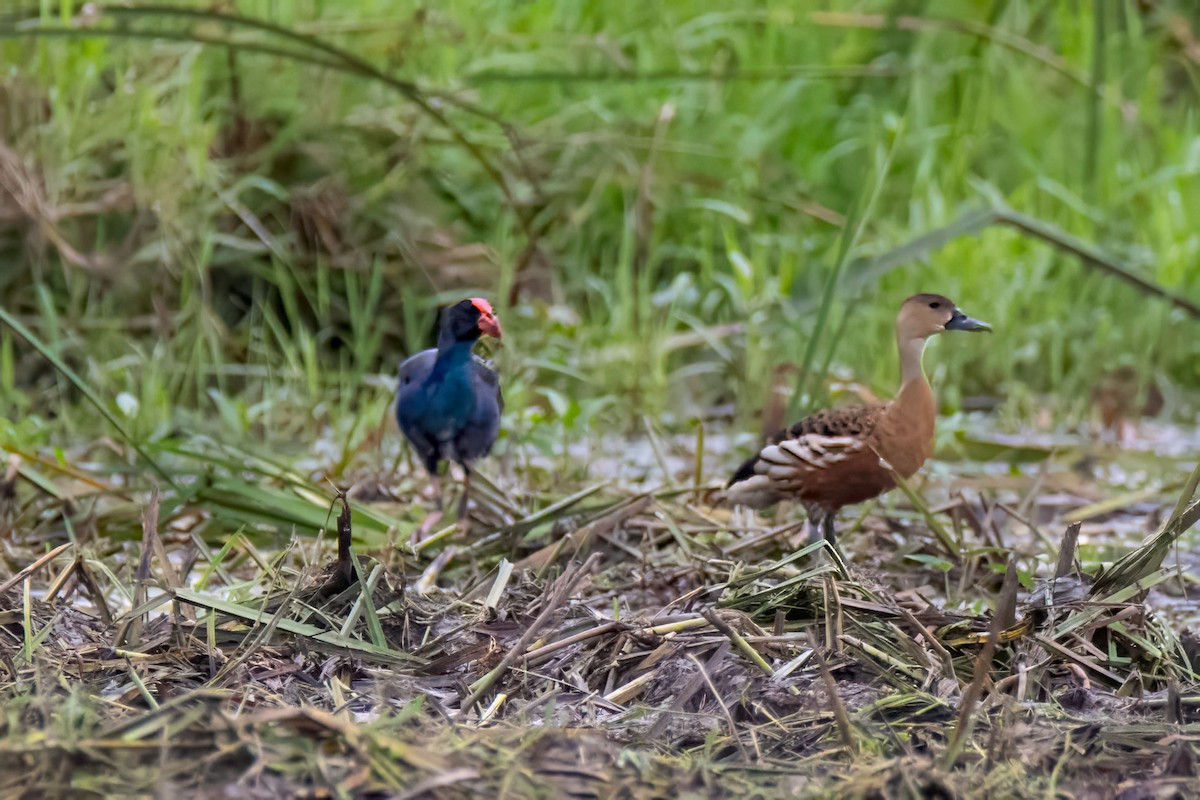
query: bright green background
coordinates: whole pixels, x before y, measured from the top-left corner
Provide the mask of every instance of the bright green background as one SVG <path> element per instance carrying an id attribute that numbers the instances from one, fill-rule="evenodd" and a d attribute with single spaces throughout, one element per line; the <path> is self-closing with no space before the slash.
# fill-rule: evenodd
<path id="1" fill-rule="evenodd" d="M 926 362 L 947 411 L 965 395 L 994 395 L 1015 420 L 1046 406 L 1068 423 L 1088 416 L 1087 392 L 1105 369 L 1133 364 L 1177 398 L 1200 384 L 1200 344 L 1196 320 L 1009 227 L 993 227 L 875 266 L 871 261 L 985 206 L 1005 204 L 1097 247 L 1137 274 L 1200 300 L 1196 57 L 1187 51 L 1192 3 L 964 2 L 707 3 L 547 2 L 242 2 L 235 9 L 299 34 L 290 39 L 208 18 L 135 11 L 93 20 L 93 37 L 55 17 L 68 5 L 45 2 L 41 32 L 7 17 L 0 113 L 9 183 L 29 189 L 0 216 L 0 299 L 118 408 L 140 438 L 164 437 L 180 424 L 288 437 L 369 416 L 350 444 L 386 412 L 388 376 L 401 356 L 427 344 L 436 303 L 475 290 L 494 298 L 508 334 L 501 356 L 513 430 L 537 440 L 536 421 L 561 422 L 548 441 L 599 415 L 613 428 L 639 428 L 642 413 L 670 427 L 729 403 L 751 429 L 776 365 L 808 365 L 804 408 L 827 399 L 826 365 L 886 396 L 897 378 L 890 331 L 898 303 L 912 291 L 940 291 L 997 327 L 996 335 L 941 341 Z M 0 389 L 29 437 L 53 419 L 85 427 L 94 418 L 36 353 L 4 331 L 0 353 Z M 385 85 L 318 39 L 419 88 Z M 251 52 L 249 44 L 279 46 L 339 68 Z"/>

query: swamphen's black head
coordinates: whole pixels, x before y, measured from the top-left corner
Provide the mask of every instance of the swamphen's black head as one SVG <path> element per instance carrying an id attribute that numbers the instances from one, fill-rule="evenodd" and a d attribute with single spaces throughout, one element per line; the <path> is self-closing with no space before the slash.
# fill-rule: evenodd
<path id="1" fill-rule="evenodd" d="M 442 317 L 440 339 L 448 338 L 452 341 L 473 341 L 485 334 L 501 340 L 502 334 L 500 324 L 488 301 L 482 298 L 471 298 L 462 301 L 446 309 Z"/>

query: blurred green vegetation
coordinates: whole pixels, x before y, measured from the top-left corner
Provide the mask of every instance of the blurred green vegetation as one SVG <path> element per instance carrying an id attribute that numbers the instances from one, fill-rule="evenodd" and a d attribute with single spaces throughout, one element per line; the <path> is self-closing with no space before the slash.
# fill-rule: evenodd
<path id="1" fill-rule="evenodd" d="M 0 305 L 37 334 L 126 422 L 135 441 L 166 437 L 184 426 L 288 439 L 334 426 L 350 451 L 386 416 L 389 377 L 401 356 L 428 344 L 437 304 L 472 291 L 492 296 L 507 330 L 501 352 L 512 435 L 536 436 L 537 423 L 553 418 L 565 435 L 595 419 L 640 430 L 642 414 L 673 427 L 731 405 L 750 429 L 779 367 L 805 378 L 800 408 L 828 399 L 830 369 L 886 397 L 897 378 L 890 333 L 898 303 L 913 291 L 941 291 L 998 329 L 994 337 L 945 337 L 926 360 L 947 411 L 968 395 L 994 396 L 1017 418 L 1046 406 L 1068 422 L 1088 415 L 1088 392 L 1106 370 L 1129 365 L 1180 395 L 1200 385 L 1197 319 L 1010 226 L 965 227 L 936 248 L 903 247 L 982 208 L 1006 206 L 1098 248 L 1129 272 L 1200 301 L 1200 134 L 1198 128 L 1196 3 L 1034 0 L 784 3 L 362 2 L 244 0 L 172 10 L 154 6 L 106 9 L 43 0 L 39 7 L 0 16 Z M 0 388 L 16 439 L 34 442 L 48 423 L 100 432 L 100 420 L 46 360 L 6 328 L 0 335 Z"/>

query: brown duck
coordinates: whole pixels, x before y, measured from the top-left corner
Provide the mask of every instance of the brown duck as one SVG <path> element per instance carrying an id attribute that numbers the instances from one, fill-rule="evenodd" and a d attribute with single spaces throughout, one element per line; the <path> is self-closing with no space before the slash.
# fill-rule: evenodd
<path id="1" fill-rule="evenodd" d="M 938 294 L 916 294 L 903 302 L 897 319 L 896 332 L 901 370 L 901 386 L 898 395 L 888 403 L 824 410 L 807 417 L 772 436 L 758 453 L 742 464 L 728 483 L 726 498 L 730 503 L 762 509 L 789 498 L 803 505 L 813 525 L 819 527 L 830 544 L 835 542 L 833 522 L 839 508 L 875 497 L 895 487 L 894 473 L 906 479 L 914 475 L 933 452 L 936 406 L 932 391 L 922 369 L 922 355 L 927 338 L 946 331 L 990 331 L 989 324 L 967 317 L 950 299 Z"/>

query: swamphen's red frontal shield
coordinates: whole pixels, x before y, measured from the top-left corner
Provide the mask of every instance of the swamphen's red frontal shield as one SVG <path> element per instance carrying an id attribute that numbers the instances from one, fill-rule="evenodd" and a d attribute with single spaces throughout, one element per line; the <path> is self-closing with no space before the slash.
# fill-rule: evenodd
<path id="1" fill-rule="evenodd" d="M 447 308 L 441 316 L 437 347 L 417 353 L 401 363 L 397 408 L 399 426 L 435 482 L 439 481 L 438 468 L 441 460 L 454 461 L 462 466 L 467 480 L 457 512 L 460 522 L 466 518 L 470 463 L 489 454 L 498 434 L 503 403 L 497 374 L 472 352 L 473 345 L 484 334 L 501 339 L 501 328 L 488 300 L 472 297 Z M 439 483 L 438 500 L 440 509 L 441 496 Z"/>

